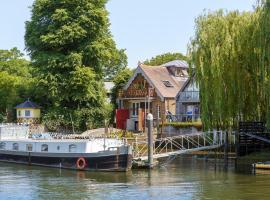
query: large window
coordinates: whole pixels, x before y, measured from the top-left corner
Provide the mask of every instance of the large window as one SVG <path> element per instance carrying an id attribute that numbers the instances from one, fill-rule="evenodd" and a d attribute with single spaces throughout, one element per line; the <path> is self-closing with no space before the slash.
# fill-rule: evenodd
<path id="1" fill-rule="evenodd" d="M 133 103 L 132 106 L 132 115 L 134 116 L 138 116 L 140 105 L 140 103 Z"/>
<path id="2" fill-rule="evenodd" d="M 0 150 L 5 150 L 6 146 L 6 143 L 5 142 L 1 142 L 0 145 Z"/>
<path id="3" fill-rule="evenodd" d="M 161 119 L 161 109 L 160 105 L 157 105 L 157 110 L 158 118 Z"/>
<path id="4" fill-rule="evenodd" d="M 46 144 L 42 144 L 41 149 L 42 152 L 47 152 L 48 150 L 48 145 Z"/>
<path id="5" fill-rule="evenodd" d="M 19 109 L 18 114 L 18 116 L 21 117 L 21 111 Z"/>
<path id="6" fill-rule="evenodd" d="M 30 117 L 31 115 L 31 111 L 29 110 L 25 110 L 25 117 Z"/>
<path id="7" fill-rule="evenodd" d="M 144 101 L 146 102 L 140 102 L 140 107 L 144 113 L 145 111 L 146 113 L 146 114 L 150 112 L 151 114 L 152 110 L 152 102 Z M 150 109 L 148 109 L 149 106 Z"/>
<path id="8" fill-rule="evenodd" d="M 11 148 L 15 151 L 18 151 L 19 150 L 19 146 L 18 143 L 13 143 L 13 147 Z"/>
<path id="9" fill-rule="evenodd" d="M 74 144 L 70 144 L 72 145 L 69 145 L 69 152 L 76 152 L 77 148 L 78 147 Z"/>

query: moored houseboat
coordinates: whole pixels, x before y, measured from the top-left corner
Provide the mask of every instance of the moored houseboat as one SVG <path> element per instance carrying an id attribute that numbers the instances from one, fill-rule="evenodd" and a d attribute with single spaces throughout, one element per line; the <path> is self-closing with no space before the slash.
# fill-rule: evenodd
<path id="1" fill-rule="evenodd" d="M 116 171 L 127 171 L 131 168 L 132 156 L 132 151 L 130 146 L 125 144 L 122 140 L 111 138 L 93 138 L 81 140 L 60 139 L 60 140 L 53 139 L 37 138 L 7 137 L 1 129 L 2 138 L 0 140 L 0 161 L 24 164 L 71 169 L 82 170 Z"/>

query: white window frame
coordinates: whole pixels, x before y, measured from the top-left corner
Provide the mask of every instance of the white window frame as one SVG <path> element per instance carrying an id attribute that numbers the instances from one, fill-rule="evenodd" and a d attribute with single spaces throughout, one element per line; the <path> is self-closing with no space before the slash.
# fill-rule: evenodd
<path id="1" fill-rule="evenodd" d="M 48 144 L 42 144 L 41 147 L 41 152 L 48 152 L 49 146 L 48 148 Z"/>
<path id="2" fill-rule="evenodd" d="M 73 153 L 77 152 L 77 145 L 74 144 L 70 144 L 69 147 L 69 152 Z"/>
<path id="3" fill-rule="evenodd" d="M 0 142 L 0 150 L 5 150 L 6 148 L 6 143 L 4 142 Z"/>
<path id="4" fill-rule="evenodd" d="M 17 143 L 13 143 L 12 146 L 12 150 L 17 151 L 19 150 L 19 144 Z"/>
<path id="5" fill-rule="evenodd" d="M 140 103 L 141 102 L 133 102 L 132 105 L 132 115 L 133 117 L 137 117 L 139 115 Z"/>
<path id="6" fill-rule="evenodd" d="M 26 144 L 26 151 L 30 151 L 29 152 L 33 151 L 33 144 Z"/>
<path id="7" fill-rule="evenodd" d="M 31 110 L 25 110 L 24 115 L 25 113 L 25 117 L 31 117 Z M 29 112 L 29 115 L 26 114 Z"/>

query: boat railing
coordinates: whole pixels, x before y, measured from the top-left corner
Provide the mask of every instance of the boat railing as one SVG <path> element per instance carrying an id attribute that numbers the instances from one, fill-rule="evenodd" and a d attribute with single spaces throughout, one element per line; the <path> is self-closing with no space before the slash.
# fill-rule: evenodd
<path id="1" fill-rule="evenodd" d="M 86 139 L 88 140 L 97 138 L 108 138 L 115 139 L 119 137 L 115 134 L 107 135 L 103 134 L 97 135 L 90 135 L 72 134 L 59 133 L 53 132 L 48 132 L 46 133 L 32 134 L 32 138 L 30 139 L 41 140 L 53 140 L 58 139 L 56 140 L 67 139 Z"/>

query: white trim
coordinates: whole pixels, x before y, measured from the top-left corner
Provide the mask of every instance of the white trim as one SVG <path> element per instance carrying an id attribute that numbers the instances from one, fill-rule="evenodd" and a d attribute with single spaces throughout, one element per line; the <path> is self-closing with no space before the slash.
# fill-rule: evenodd
<path id="1" fill-rule="evenodd" d="M 138 66 L 135 72 L 131 78 L 129 79 L 128 83 L 124 86 L 124 90 L 127 90 L 128 88 L 135 79 L 140 72 L 142 75 L 148 82 L 154 89 L 155 87 L 155 90 L 158 95 L 161 99 L 161 101 L 164 101 L 164 98 L 161 93 L 155 86 L 151 80 L 149 78 L 144 72 L 140 66 Z"/>

